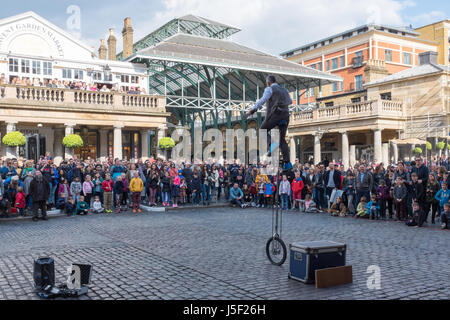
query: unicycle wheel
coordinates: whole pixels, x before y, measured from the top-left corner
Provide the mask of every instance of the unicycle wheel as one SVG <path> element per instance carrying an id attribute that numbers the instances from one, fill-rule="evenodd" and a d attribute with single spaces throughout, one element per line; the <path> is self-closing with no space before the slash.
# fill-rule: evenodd
<path id="1" fill-rule="evenodd" d="M 272 237 L 267 241 L 266 248 L 266 253 L 269 260 L 273 265 L 279 266 L 283 265 L 286 259 L 287 255 L 287 251 L 285 243 L 278 237 Z"/>

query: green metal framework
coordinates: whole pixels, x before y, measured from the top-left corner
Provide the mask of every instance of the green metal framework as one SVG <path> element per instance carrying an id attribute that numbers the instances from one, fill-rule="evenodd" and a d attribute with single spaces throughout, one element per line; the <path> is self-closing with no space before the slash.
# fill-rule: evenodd
<path id="1" fill-rule="evenodd" d="M 201 17 L 189 15 L 183 17 L 172 20 L 155 31 L 136 42 L 133 47 L 134 52 L 150 47 L 176 34 L 181 33 L 213 38 L 220 39 L 225 39 L 242 30 L 216 22 Z M 123 52 L 120 52 L 117 56 L 117 60 L 122 60 Z"/>

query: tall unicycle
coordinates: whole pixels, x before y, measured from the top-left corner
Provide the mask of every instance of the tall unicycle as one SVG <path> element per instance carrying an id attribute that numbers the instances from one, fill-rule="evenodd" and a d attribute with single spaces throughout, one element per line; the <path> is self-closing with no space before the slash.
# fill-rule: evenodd
<path id="1" fill-rule="evenodd" d="M 279 191 L 280 169 L 278 168 L 277 172 L 277 176 L 275 186 L 275 193 L 273 206 L 272 213 L 272 235 L 267 242 L 266 247 L 266 253 L 269 260 L 273 265 L 279 266 L 283 265 L 286 259 L 287 255 L 287 250 L 285 244 L 281 238 L 282 228 L 282 210 L 280 201 L 279 196 Z"/>

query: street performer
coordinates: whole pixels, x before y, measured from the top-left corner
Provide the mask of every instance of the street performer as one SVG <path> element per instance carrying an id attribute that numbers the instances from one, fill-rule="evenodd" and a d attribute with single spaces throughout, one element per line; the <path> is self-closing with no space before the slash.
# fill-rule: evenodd
<path id="1" fill-rule="evenodd" d="M 293 102 L 287 90 L 279 85 L 274 75 L 269 75 L 266 80 L 267 84 L 267 88 L 265 89 L 263 97 L 259 100 L 251 110 L 247 112 L 246 117 L 250 116 L 259 110 L 266 102 L 267 106 L 265 120 L 261 126 L 261 129 L 267 129 L 267 142 L 270 147 L 268 154 L 269 158 L 272 151 L 279 145 L 275 142 L 272 146 L 270 132 L 273 128 L 278 127 L 280 132 L 280 146 L 283 156 L 283 170 L 288 170 L 292 168 L 292 164 L 290 162 L 290 151 L 285 137 L 288 129 L 290 115 L 289 114 L 289 107 Z"/>

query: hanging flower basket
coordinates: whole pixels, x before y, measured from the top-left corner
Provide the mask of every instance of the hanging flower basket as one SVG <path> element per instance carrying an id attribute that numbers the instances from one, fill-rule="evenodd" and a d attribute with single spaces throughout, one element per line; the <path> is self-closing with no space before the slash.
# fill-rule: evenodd
<path id="1" fill-rule="evenodd" d="M 437 149 L 439 150 L 443 150 L 445 146 L 445 143 L 441 141 L 442 142 L 438 142 L 437 145 Z"/>
<path id="2" fill-rule="evenodd" d="M 419 147 L 417 147 L 414 149 L 414 153 L 418 154 L 422 154 L 422 149 Z"/>
<path id="3" fill-rule="evenodd" d="M 158 145 L 161 150 L 169 150 L 175 147 L 175 143 L 173 139 L 169 137 L 166 137 L 159 140 Z"/>
<path id="4" fill-rule="evenodd" d="M 76 134 L 72 134 L 65 137 L 64 137 L 62 142 L 65 147 L 68 148 L 78 148 L 83 146 L 84 144 L 83 140 L 82 140 L 81 136 L 80 136 Z"/>
<path id="5" fill-rule="evenodd" d="M 426 149 L 429 151 L 433 150 L 432 149 L 432 144 L 429 142 L 427 142 L 426 145 Z"/>
<path id="6" fill-rule="evenodd" d="M 21 132 L 17 131 L 13 131 L 15 132 L 11 132 L 5 135 L 2 139 L 3 144 L 4 144 L 9 147 L 15 147 L 22 146 L 26 144 L 26 139 L 24 135 Z"/>

